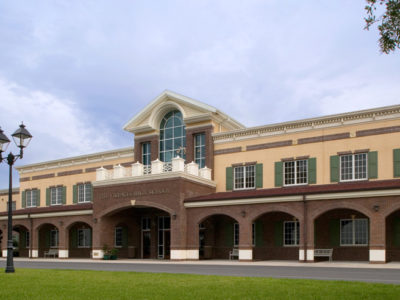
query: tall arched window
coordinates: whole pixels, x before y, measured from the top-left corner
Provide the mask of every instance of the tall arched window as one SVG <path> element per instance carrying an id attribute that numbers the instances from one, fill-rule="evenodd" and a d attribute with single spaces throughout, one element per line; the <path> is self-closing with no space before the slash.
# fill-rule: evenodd
<path id="1" fill-rule="evenodd" d="M 173 157 L 179 156 L 185 159 L 186 135 L 186 131 L 181 112 L 177 110 L 175 110 L 166 114 L 162 120 L 160 124 L 160 160 L 166 162 L 170 162 Z"/>

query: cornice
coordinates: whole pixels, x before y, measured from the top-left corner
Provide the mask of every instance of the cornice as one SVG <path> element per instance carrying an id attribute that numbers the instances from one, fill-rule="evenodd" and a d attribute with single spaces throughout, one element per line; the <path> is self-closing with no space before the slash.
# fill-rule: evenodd
<path id="1" fill-rule="evenodd" d="M 212 133 L 213 139 L 215 144 L 229 142 L 239 140 L 244 140 L 267 136 L 280 135 L 291 133 L 308 131 L 316 129 L 335 127 L 339 127 L 349 125 L 366 123 L 381 120 L 400 118 L 400 105 L 393 106 L 390 106 L 365 110 L 351 112 L 320 117 L 280 123 L 268 125 L 260 126 L 220 133 Z"/>
<path id="2" fill-rule="evenodd" d="M 68 167 L 72 166 L 90 164 L 88 163 L 104 162 L 120 158 L 124 158 L 133 157 L 133 147 L 128 147 L 109 151 L 108 151 L 73 157 L 62 159 L 49 161 L 33 164 L 16 167 L 20 174 L 31 172 L 41 171 L 59 168 L 62 167 Z"/>
<path id="3" fill-rule="evenodd" d="M 0 195 L 7 195 L 8 197 L 9 189 L 0 189 Z M 17 188 L 12 188 L 12 194 L 20 193 L 19 192 L 19 187 Z"/>

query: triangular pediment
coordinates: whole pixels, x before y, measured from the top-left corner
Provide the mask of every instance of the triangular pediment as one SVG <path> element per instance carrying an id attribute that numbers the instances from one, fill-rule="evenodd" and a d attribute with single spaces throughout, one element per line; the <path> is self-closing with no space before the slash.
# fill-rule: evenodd
<path id="1" fill-rule="evenodd" d="M 163 117 L 168 111 L 176 109 L 182 113 L 185 124 L 189 125 L 193 123 L 213 120 L 219 122 L 217 123 L 224 122 L 225 127 L 230 130 L 246 128 L 242 124 L 236 121 L 214 107 L 196 100 L 190 98 L 168 90 L 165 90 L 129 121 L 124 125 L 123 129 L 133 133 L 142 133 L 151 132 L 158 130 L 160 122 Z"/>

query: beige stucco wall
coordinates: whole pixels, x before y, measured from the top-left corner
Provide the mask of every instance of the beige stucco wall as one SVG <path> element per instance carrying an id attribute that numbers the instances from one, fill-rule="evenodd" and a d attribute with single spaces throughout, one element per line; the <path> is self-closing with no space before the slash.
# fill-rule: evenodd
<path id="1" fill-rule="evenodd" d="M 251 162 L 256 161 L 263 164 L 263 188 L 270 188 L 274 187 L 274 163 L 284 158 L 304 156 L 317 157 L 317 184 L 326 184 L 330 183 L 330 156 L 335 155 L 339 152 L 366 149 L 373 151 L 378 151 L 378 180 L 393 179 L 393 149 L 400 148 L 400 133 L 382 134 L 363 137 L 355 137 L 355 132 L 359 130 L 396 126 L 400 125 L 400 120 L 387 120 L 385 121 L 379 121 L 363 124 L 346 125 L 334 128 L 316 129 L 305 132 L 291 133 L 283 134 L 276 136 L 254 138 L 246 140 L 228 142 L 215 144 L 216 150 L 238 147 L 242 147 L 242 152 L 227 154 L 216 155 L 214 159 L 215 177 L 217 184 L 217 192 L 225 191 L 225 168 L 236 163 Z M 351 138 L 332 141 L 312 143 L 306 144 L 250 151 L 245 151 L 247 146 L 288 140 L 292 140 L 295 144 L 299 138 L 310 137 L 340 133 L 350 132 Z"/>

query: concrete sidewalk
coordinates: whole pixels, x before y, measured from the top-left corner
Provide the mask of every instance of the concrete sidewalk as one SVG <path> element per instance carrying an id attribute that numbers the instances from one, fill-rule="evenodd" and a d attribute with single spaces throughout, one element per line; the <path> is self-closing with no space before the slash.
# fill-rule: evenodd
<path id="1" fill-rule="evenodd" d="M 264 261 L 242 262 L 235 260 L 209 260 L 187 261 L 154 260 L 152 259 L 129 259 L 107 260 L 82 259 L 74 258 L 65 259 L 43 258 L 38 258 L 32 259 L 15 257 L 14 260 L 16 262 L 20 261 L 51 262 L 91 263 L 108 264 L 112 263 L 115 264 L 142 264 L 175 265 L 189 265 L 230 266 L 251 266 L 298 267 L 335 268 L 384 269 L 400 269 L 400 262 L 391 262 L 384 264 L 372 264 L 368 262 L 343 262 L 339 261 L 331 262 L 325 261 L 327 262 L 306 263 L 295 261 Z M 5 261 L 7 258 L 0 258 L 0 261 Z"/>

